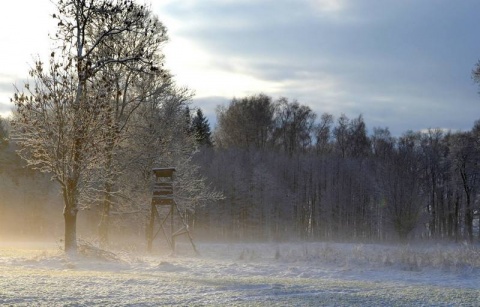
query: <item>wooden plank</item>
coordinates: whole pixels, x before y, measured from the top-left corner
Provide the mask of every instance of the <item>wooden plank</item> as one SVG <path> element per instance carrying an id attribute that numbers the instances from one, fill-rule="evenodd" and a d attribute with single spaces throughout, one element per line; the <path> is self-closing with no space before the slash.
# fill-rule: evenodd
<path id="1" fill-rule="evenodd" d="M 169 199 L 173 198 L 173 193 L 166 193 L 154 192 L 152 197 L 155 198 L 167 198 Z"/>
<path id="2" fill-rule="evenodd" d="M 159 188 L 163 188 L 163 187 L 167 188 L 165 187 L 173 188 L 173 187 L 172 183 L 168 182 L 157 182 L 155 183 L 154 184 L 154 188 L 158 187 Z"/>
<path id="3" fill-rule="evenodd" d="M 174 202 L 173 198 L 167 199 L 169 198 L 153 198 L 152 200 L 152 204 L 157 205 L 170 205 L 174 203 Z"/>
<path id="4" fill-rule="evenodd" d="M 172 190 L 173 192 L 173 187 L 169 186 L 171 187 L 165 186 L 154 186 L 154 189 L 152 190 Z"/>

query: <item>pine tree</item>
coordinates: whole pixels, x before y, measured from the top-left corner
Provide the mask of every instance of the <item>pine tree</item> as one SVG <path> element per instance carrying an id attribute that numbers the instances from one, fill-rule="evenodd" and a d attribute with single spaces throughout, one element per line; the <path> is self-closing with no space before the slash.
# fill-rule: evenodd
<path id="1" fill-rule="evenodd" d="M 188 104 L 185 108 L 184 112 L 185 120 L 185 125 L 186 133 L 190 135 L 193 133 L 193 126 L 191 112 L 189 107 Z"/>
<path id="2" fill-rule="evenodd" d="M 208 146 L 212 146 L 210 126 L 208 120 L 204 115 L 201 109 L 199 108 L 196 113 L 192 120 L 192 129 L 195 135 L 195 137 L 197 144 L 201 146 L 205 145 Z"/>

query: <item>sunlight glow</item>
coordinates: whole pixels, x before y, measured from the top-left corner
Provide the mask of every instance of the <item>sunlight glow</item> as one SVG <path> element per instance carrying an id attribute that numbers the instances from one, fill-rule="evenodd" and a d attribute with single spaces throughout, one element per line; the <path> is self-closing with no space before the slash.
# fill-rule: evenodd
<path id="1" fill-rule="evenodd" d="M 174 74 L 176 82 L 181 86 L 187 86 L 195 91 L 197 98 L 216 96 L 230 97 L 247 95 L 264 91 L 269 92 L 276 92 L 282 83 L 262 80 L 246 73 L 242 73 L 238 66 L 242 66 L 239 59 L 238 63 L 234 58 L 233 63 L 229 63 L 230 70 L 224 68 L 217 65 L 215 60 L 209 54 L 199 47 L 183 38 L 177 37 L 171 40 L 165 48 L 166 62 L 166 66 Z"/>
<path id="2" fill-rule="evenodd" d="M 0 5 L 0 40 L 2 43 L 2 49 L 0 59 L 0 65 L 1 69 L 0 78 L 0 116 L 8 116 L 11 112 L 5 110 L 5 106 L 10 105 L 9 99 L 13 94 L 15 84 L 20 86 L 22 79 L 28 77 L 28 71 L 37 55 L 43 58 L 49 54 L 50 46 L 49 33 L 53 33 L 54 27 L 54 22 L 51 16 L 54 11 L 54 7 L 51 1 L 47 0 L 39 0 L 35 1 L 27 0 L 18 0 L 14 1 L 3 1 Z"/>
<path id="3" fill-rule="evenodd" d="M 322 12 L 336 12 L 340 11 L 344 9 L 345 5 L 344 1 L 340 0 L 310 0 L 311 5 L 316 9 Z"/>

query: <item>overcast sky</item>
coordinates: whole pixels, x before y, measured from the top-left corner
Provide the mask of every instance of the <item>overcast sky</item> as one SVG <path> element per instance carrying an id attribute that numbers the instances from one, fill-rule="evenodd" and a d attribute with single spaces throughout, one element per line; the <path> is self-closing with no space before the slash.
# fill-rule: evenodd
<path id="1" fill-rule="evenodd" d="M 233 98 L 262 92 L 275 98 L 284 96 L 309 106 L 319 115 L 326 111 L 337 117 L 342 113 L 354 118 L 362 113 L 370 132 L 374 126 L 388 127 L 396 136 L 409 129 L 442 128 L 457 130 L 469 129 L 480 116 L 480 104 L 479 87 L 471 80 L 471 71 L 480 57 L 480 1 L 474 0 L 452 1 L 448 0 L 243 0 L 152 0 L 152 8 L 169 30 L 170 41 L 165 48 L 167 63 L 179 84 L 187 86 L 196 92 L 194 105 L 203 109 L 214 123 L 216 105 L 227 102 Z M 52 19 L 47 15 L 52 13 L 52 5 L 49 0 L 17 0 L 0 2 L 0 40 L 2 44 L 0 60 L 0 114 L 6 115 L 11 106 L 8 102 L 14 83 L 19 84 L 25 76 L 35 54 L 49 55 L 48 33 L 53 31 Z"/>

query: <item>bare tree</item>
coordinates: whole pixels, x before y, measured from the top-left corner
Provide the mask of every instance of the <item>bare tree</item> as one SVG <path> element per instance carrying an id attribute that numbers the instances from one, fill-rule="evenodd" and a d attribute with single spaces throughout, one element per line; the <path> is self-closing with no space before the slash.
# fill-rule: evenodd
<path id="1" fill-rule="evenodd" d="M 422 206 L 423 195 L 420 182 L 422 169 L 418 151 L 417 144 L 419 138 L 418 134 L 407 133 L 399 139 L 397 151 L 393 153 L 389 160 L 384 162 L 382 169 L 381 186 L 387 213 L 387 221 L 391 223 L 401 240 L 406 240 L 411 231 L 416 227 L 419 220 Z"/>
<path id="2" fill-rule="evenodd" d="M 99 83 L 96 77 L 108 67 L 116 64 L 147 73 L 156 73 L 160 71 L 156 65 L 153 50 L 135 49 L 133 53 L 126 49 L 113 54 L 105 52 L 115 40 L 125 33 L 147 34 L 158 29 L 156 21 L 146 17 L 142 7 L 129 0 L 119 2 L 108 0 L 59 0 L 56 12 L 53 16 L 58 22 L 55 37 L 58 47 L 52 54 L 46 70 L 43 63 L 38 60 L 30 75 L 34 80 L 32 85 L 26 83 L 25 90 L 18 89 L 13 100 L 16 106 L 15 129 L 19 142 L 22 146 L 21 154 L 29 164 L 42 171 L 51 173 L 62 188 L 64 202 L 65 236 L 65 252 L 76 252 L 76 221 L 81 199 L 88 187 L 89 172 L 99 167 L 102 161 L 110 118 L 108 114 L 111 83 L 107 80 Z"/>
<path id="3" fill-rule="evenodd" d="M 371 137 L 372 152 L 374 156 L 382 160 L 388 159 L 391 155 L 394 149 L 395 144 L 396 140 L 391 134 L 388 128 L 383 128 L 373 127 L 373 134 Z"/>
<path id="4" fill-rule="evenodd" d="M 289 103 L 287 98 L 281 98 L 276 102 L 277 106 L 277 110 L 275 118 L 276 125 L 275 134 L 275 142 L 290 156 L 297 152 L 306 151 L 312 143 L 312 136 L 316 114 L 307 106 L 301 105 L 296 101 Z"/>
<path id="5" fill-rule="evenodd" d="M 366 125 L 361 114 L 358 117 L 351 120 L 349 125 L 348 134 L 348 156 L 356 158 L 362 158 L 367 156 L 370 152 L 370 141 L 367 135 Z"/>
<path id="6" fill-rule="evenodd" d="M 350 119 L 344 114 L 343 114 L 337 119 L 337 124 L 333 130 L 333 134 L 335 138 L 335 148 L 342 158 L 344 158 L 347 156 L 348 152 L 347 153 L 348 147 L 348 128 L 350 121 Z"/>
<path id="7" fill-rule="evenodd" d="M 169 73 L 163 69 L 160 74 L 152 74 L 153 66 L 146 70 L 142 61 L 125 64 L 123 63 L 113 63 L 98 73 L 95 82 L 101 84 L 107 82 L 109 94 L 107 114 L 105 157 L 105 164 L 102 168 L 103 188 L 102 192 L 103 196 L 101 219 L 99 225 L 99 237 L 102 244 L 108 243 L 108 232 L 110 221 L 110 211 L 115 202 L 114 196 L 123 188 L 117 184 L 117 178 L 123 170 L 118 160 L 118 147 L 125 146 L 126 131 L 130 125 L 130 121 L 141 104 L 148 103 L 150 97 L 173 87 Z M 105 57 L 112 56 L 137 54 L 154 61 L 159 66 L 163 65 L 163 56 L 161 52 L 162 43 L 167 42 L 166 29 L 144 6 L 133 6 L 132 11 L 142 17 L 145 24 L 154 23 L 156 27 L 143 31 L 125 31 L 109 38 L 108 42 L 99 46 L 99 52 Z M 100 23 L 99 28 L 104 26 Z"/>
<path id="8" fill-rule="evenodd" d="M 475 209 L 474 208 L 476 189 L 476 187 L 480 178 L 480 173 L 478 167 L 480 161 L 478 148 L 472 131 L 454 134 L 453 145 L 451 155 L 453 162 L 453 169 L 456 174 L 457 181 L 464 193 L 465 200 L 464 215 L 465 230 L 466 236 L 470 242 L 473 242 L 474 232 L 473 222 Z"/>
<path id="9" fill-rule="evenodd" d="M 234 98 L 228 107 L 219 107 L 217 110 L 217 127 L 215 133 L 215 143 L 221 147 L 235 147 L 246 148 L 253 147 L 266 149 L 271 140 L 273 128 L 273 120 L 275 109 L 270 97 L 262 94 L 238 99 Z"/>
<path id="10" fill-rule="evenodd" d="M 332 143 L 331 145 L 332 137 L 332 129 L 331 125 L 332 125 L 334 120 L 333 115 L 327 113 L 323 113 L 320 118 L 320 122 L 315 128 L 316 143 L 316 147 L 317 153 L 321 154 L 325 154 L 331 152 L 332 148 L 331 149 Z"/>

